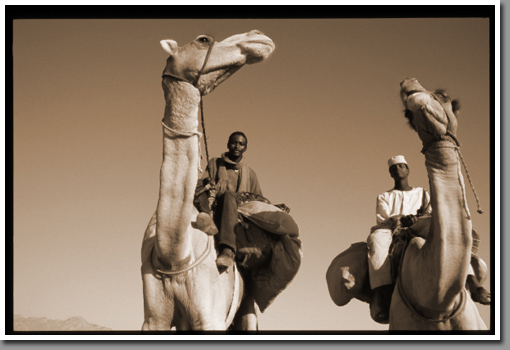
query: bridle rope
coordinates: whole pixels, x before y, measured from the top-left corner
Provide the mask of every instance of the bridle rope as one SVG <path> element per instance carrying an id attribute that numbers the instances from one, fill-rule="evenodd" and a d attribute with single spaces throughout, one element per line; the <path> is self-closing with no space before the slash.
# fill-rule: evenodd
<path id="1" fill-rule="evenodd" d="M 474 186 L 471 179 L 467 166 L 462 156 L 462 154 L 460 150 L 460 147 L 456 147 L 456 150 L 463 165 L 465 170 L 468 181 L 475 197 L 475 198 L 477 205 L 477 211 L 479 214 L 483 214 L 483 209 L 482 211 L 480 201 Z"/>
<path id="2" fill-rule="evenodd" d="M 450 133 L 450 123 L 448 123 L 446 135 L 446 139 L 448 139 L 454 144 L 454 148 L 456 151 L 463 166 L 469 183 L 477 204 L 477 211 L 479 214 L 483 214 L 481 207 L 480 201 L 473 183 L 472 182 L 467 166 L 462 156 L 460 149 L 460 143 L 454 135 Z M 445 107 L 443 102 L 432 92 L 432 97 L 441 105 L 449 120 L 450 119 L 450 115 Z M 435 140 L 423 147 L 422 152 L 423 153 L 437 140 Z"/>

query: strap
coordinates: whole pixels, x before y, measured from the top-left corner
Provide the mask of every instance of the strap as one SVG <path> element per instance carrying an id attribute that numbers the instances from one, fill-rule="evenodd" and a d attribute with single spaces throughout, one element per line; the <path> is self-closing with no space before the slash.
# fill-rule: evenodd
<path id="1" fill-rule="evenodd" d="M 417 214 L 419 216 L 424 215 L 427 211 L 430 205 L 430 201 L 427 201 L 427 199 L 426 195 L 427 191 L 426 192 L 425 188 L 422 188 L 422 203 L 420 208 L 418 209 Z"/>
<path id="2" fill-rule="evenodd" d="M 200 132 L 196 131 L 179 131 L 171 128 L 166 125 L 162 119 L 162 126 L 167 130 L 177 135 L 177 136 L 186 137 L 198 136 L 200 139 L 202 136 L 202 134 Z"/>
<path id="3" fill-rule="evenodd" d="M 239 298 L 239 294 L 240 294 L 239 288 L 237 288 L 237 282 L 238 278 L 237 273 L 237 265 L 234 261 L 233 268 L 234 279 L 233 294 L 232 299 L 230 304 L 229 307 L 225 321 L 226 322 L 231 318 L 233 318 L 234 314 L 237 312 L 237 308 L 233 306 L 234 302 Z M 224 327 L 227 328 L 231 325 L 227 324 Z"/>
<path id="4" fill-rule="evenodd" d="M 210 253 L 212 244 L 211 245 L 212 238 L 214 236 L 207 236 L 207 245 L 204 251 L 200 257 L 193 263 L 187 267 L 183 269 L 179 270 L 164 270 L 156 268 L 155 269 L 158 274 L 164 276 L 174 276 L 188 271 L 199 265 L 209 254 Z M 152 257 L 154 250 L 154 245 L 151 251 L 149 260 L 152 265 Z"/>
<path id="5" fill-rule="evenodd" d="M 422 320 L 428 322 L 438 323 L 447 321 L 452 319 L 460 315 L 464 311 L 466 304 L 466 290 L 464 287 L 460 293 L 460 300 L 454 304 L 452 310 L 438 312 L 440 311 L 431 310 L 422 306 L 412 303 L 405 294 L 402 286 L 402 282 L 400 276 L 399 276 L 397 280 L 396 287 L 403 303 L 411 312 Z"/>
<path id="6" fill-rule="evenodd" d="M 192 85 L 195 87 L 197 87 L 198 81 L 204 70 L 209 57 L 215 42 L 214 38 L 209 47 L 205 58 L 201 69 L 198 74 L 194 84 Z"/>
<path id="7" fill-rule="evenodd" d="M 214 46 L 215 42 L 214 37 L 208 49 L 207 53 L 200 71 L 199 72 L 196 79 L 193 83 L 186 79 L 182 77 L 169 73 L 164 73 L 163 72 L 162 77 L 171 77 L 178 80 L 188 83 L 196 88 L 199 80 L 201 76 L 202 75 L 212 50 L 213 45 Z"/>
<path id="8" fill-rule="evenodd" d="M 202 159 L 202 157 L 201 142 L 200 142 L 202 135 L 200 132 L 196 131 L 189 131 L 191 132 L 183 131 L 179 131 L 171 128 L 166 125 L 165 124 L 163 120 L 162 121 L 162 126 L 168 131 L 172 133 L 176 134 L 177 137 L 186 137 L 186 138 L 194 136 L 198 136 L 198 152 L 199 158 Z M 200 164 L 200 160 L 198 162 L 198 169 L 201 174 L 203 171 Z"/>

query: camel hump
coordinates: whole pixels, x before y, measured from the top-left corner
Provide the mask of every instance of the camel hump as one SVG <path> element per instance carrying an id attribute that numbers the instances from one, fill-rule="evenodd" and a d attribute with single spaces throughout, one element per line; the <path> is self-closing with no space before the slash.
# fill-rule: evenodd
<path id="1" fill-rule="evenodd" d="M 368 272 L 368 260 L 367 262 L 368 248 L 366 242 L 358 242 L 352 244 L 350 247 L 335 257 L 329 267 L 326 274 L 326 279 L 330 296 L 334 303 L 339 306 L 344 306 L 353 298 L 370 303 L 372 296 L 372 292 L 370 286 Z"/>

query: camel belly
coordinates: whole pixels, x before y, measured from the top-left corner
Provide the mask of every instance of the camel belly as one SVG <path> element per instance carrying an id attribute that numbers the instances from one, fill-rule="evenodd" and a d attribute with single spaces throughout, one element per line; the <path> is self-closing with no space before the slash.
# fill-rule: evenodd
<path id="1" fill-rule="evenodd" d="M 417 313 L 401 295 L 399 288 L 395 288 L 395 292 L 393 293 L 390 311 L 390 330 L 436 330 L 440 331 L 461 330 L 486 330 L 487 328 L 480 316 L 478 310 L 466 291 L 463 292 L 463 300 L 460 304 L 459 308 L 455 311 L 451 317 L 443 320 L 431 320 L 423 317 Z"/>

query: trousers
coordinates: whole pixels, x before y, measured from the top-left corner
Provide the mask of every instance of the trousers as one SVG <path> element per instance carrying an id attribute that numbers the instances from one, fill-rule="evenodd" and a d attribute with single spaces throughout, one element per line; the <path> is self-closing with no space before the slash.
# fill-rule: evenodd
<path id="1" fill-rule="evenodd" d="M 369 279 L 371 288 L 374 289 L 383 285 L 392 284 L 390 260 L 388 256 L 392 238 L 392 230 L 384 228 L 380 228 L 373 231 L 367 238 L 368 254 Z"/>
<path id="2" fill-rule="evenodd" d="M 226 246 L 230 248 L 236 253 L 236 237 L 234 229 L 237 223 L 238 213 L 238 206 L 235 192 L 227 191 L 223 194 L 216 197 L 217 203 L 214 215 L 214 220 L 219 230 L 218 234 L 216 235 L 217 243 L 220 248 L 220 250 Z"/>

